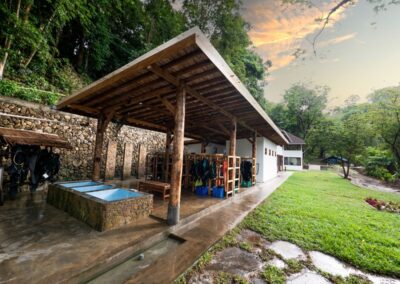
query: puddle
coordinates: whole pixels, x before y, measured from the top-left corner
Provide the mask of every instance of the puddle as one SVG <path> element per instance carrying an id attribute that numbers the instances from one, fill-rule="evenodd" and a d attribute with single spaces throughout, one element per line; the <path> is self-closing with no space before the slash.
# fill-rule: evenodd
<path id="1" fill-rule="evenodd" d="M 122 283 L 126 282 L 130 277 L 139 271 L 144 269 L 161 256 L 165 254 L 169 251 L 177 247 L 185 241 L 177 237 L 171 235 L 170 237 L 159 242 L 153 246 L 141 253 L 136 253 L 132 256 L 103 273 L 94 277 L 86 283 L 101 284 L 106 284 L 111 283 L 115 284 Z M 143 255 L 143 259 L 141 259 L 141 255 Z"/>

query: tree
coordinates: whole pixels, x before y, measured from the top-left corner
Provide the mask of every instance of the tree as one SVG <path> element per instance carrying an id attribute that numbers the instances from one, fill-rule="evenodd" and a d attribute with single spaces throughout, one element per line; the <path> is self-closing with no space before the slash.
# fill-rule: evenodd
<path id="1" fill-rule="evenodd" d="M 90 15 L 89 11 L 91 6 L 86 4 L 87 0 L 71 1 L 68 0 L 48 1 L 18 0 L 14 1 L 0 1 L 0 31 L 0 41 L 5 43 L 0 49 L 0 81 L 3 77 L 6 66 L 10 63 L 21 68 L 27 68 L 35 57 L 40 58 L 37 63 L 37 67 L 46 68 L 47 64 L 50 60 L 52 51 L 52 42 L 54 42 L 54 32 L 60 30 L 70 20 L 78 15 L 82 18 L 88 19 Z"/>
<path id="2" fill-rule="evenodd" d="M 240 13 L 241 6 L 241 2 L 236 0 L 184 0 L 182 9 L 188 23 L 188 27 L 198 26 L 206 35 L 228 64 L 239 78 L 246 86 L 253 96 L 265 110 L 267 107 L 267 102 L 264 96 L 263 84 L 266 75 L 266 71 L 271 65 L 271 61 L 263 62 L 262 58 L 252 49 L 251 42 L 248 33 L 250 26 L 243 18 Z"/>
<path id="3" fill-rule="evenodd" d="M 369 116 L 370 123 L 372 124 L 374 130 L 381 138 L 391 151 L 396 159 L 398 165 L 400 165 L 400 86 L 396 87 L 390 87 L 378 90 L 372 93 L 369 97 L 370 101 Z"/>
<path id="4" fill-rule="evenodd" d="M 0 42 L 5 42 L 4 46 L 0 47 L 0 78 L 6 70 L 8 77 L 46 89 L 53 84 L 58 89 L 62 91 L 71 91 L 71 82 L 75 81 L 75 73 L 79 74 L 78 80 L 82 78 L 96 79 L 116 69 L 160 44 L 182 32 L 185 28 L 185 19 L 182 13 L 174 10 L 168 0 L 116 0 L 112 1 L 104 0 L 11 0 L 0 2 Z"/>
<path id="5" fill-rule="evenodd" d="M 334 118 L 324 116 L 316 125 L 309 130 L 307 140 L 307 147 L 306 156 L 308 161 L 315 158 L 322 159 L 326 158 L 326 153 L 332 153 L 336 143 L 337 138 L 336 134 L 337 130 L 337 122 Z"/>
<path id="6" fill-rule="evenodd" d="M 329 89 L 326 87 L 319 87 L 311 88 L 299 83 L 292 86 L 292 87 L 285 91 L 284 98 L 284 102 L 287 108 L 287 113 L 289 121 L 288 131 L 307 140 L 308 133 L 311 128 L 318 124 L 318 123 L 323 116 L 323 112 L 326 106 L 328 93 Z"/>
<path id="7" fill-rule="evenodd" d="M 349 176 L 351 163 L 355 163 L 357 156 L 363 154 L 366 148 L 366 142 L 367 136 L 365 116 L 361 113 L 354 113 L 344 117 L 340 120 L 336 122 L 335 126 L 330 130 L 332 130 L 331 139 L 332 139 L 331 150 L 333 154 L 338 156 L 343 159 L 341 159 L 341 164 L 344 178 L 347 179 Z"/>

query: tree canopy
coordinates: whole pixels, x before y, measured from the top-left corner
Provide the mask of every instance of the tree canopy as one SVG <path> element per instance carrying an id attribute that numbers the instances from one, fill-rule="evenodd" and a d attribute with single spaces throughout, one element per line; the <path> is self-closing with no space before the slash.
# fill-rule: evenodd
<path id="1" fill-rule="evenodd" d="M 327 111 L 326 106 L 329 89 L 325 87 L 308 86 L 303 84 L 295 84 L 285 92 L 283 102 L 270 107 L 268 112 L 273 120 L 282 128 L 305 139 L 305 162 L 320 160 L 332 155 L 344 158 L 349 162 L 342 164 L 344 177 L 348 177 L 350 164 L 365 166 L 369 174 L 386 180 L 395 180 L 400 163 L 400 86 L 384 88 L 370 93 L 368 102 L 359 104 L 357 95 L 349 97 L 344 106 L 337 108 L 333 111 Z"/>
<path id="2" fill-rule="evenodd" d="M 5 0 L 0 2 L 0 42 L 5 43 L 0 46 L 0 80 L 4 76 L 31 86 L 64 92 L 69 92 L 118 68 L 191 27 L 198 26 L 210 39 L 213 44 L 264 109 L 267 104 L 264 96 L 262 85 L 266 75 L 266 68 L 270 67 L 270 62 L 265 63 L 252 47 L 248 34 L 250 27 L 240 14 L 241 2 L 234 0 L 187 0 L 183 1 L 181 9 L 175 10 L 168 0 L 117 0 L 113 1 L 101 0 L 79 0 L 75 1 L 63 0 Z"/>

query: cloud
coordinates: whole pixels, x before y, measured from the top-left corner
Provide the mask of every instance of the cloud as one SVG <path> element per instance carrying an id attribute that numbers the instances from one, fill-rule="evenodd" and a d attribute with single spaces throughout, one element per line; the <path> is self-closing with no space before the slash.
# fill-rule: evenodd
<path id="1" fill-rule="evenodd" d="M 356 33 L 352 33 L 345 35 L 336 37 L 325 41 L 320 42 L 319 45 L 320 47 L 332 45 L 338 44 L 343 42 L 346 41 L 353 39 L 356 35 Z"/>
<path id="2" fill-rule="evenodd" d="M 298 48 L 307 49 L 311 49 L 310 41 L 312 41 L 314 34 L 321 29 L 322 23 L 316 20 L 326 16 L 326 11 L 328 11 L 337 4 L 331 0 L 320 1 L 319 7 L 306 7 L 303 5 L 283 5 L 281 1 L 275 0 L 248 0 L 243 2 L 244 8 L 242 13 L 244 18 L 253 26 L 249 34 L 252 41 L 257 50 L 265 60 L 270 59 L 273 65 L 271 70 L 275 70 L 286 66 L 293 62 L 296 58 L 292 55 Z M 332 28 L 334 24 L 344 18 L 346 8 L 342 8 L 332 15 L 326 29 Z M 350 34 L 330 40 L 330 44 L 336 44 L 352 38 L 356 35 Z"/>

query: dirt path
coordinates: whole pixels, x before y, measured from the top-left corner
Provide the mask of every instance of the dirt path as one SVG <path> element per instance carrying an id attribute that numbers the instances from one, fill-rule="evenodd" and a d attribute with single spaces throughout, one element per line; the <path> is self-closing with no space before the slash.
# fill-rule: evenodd
<path id="1" fill-rule="evenodd" d="M 352 183 L 358 186 L 377 191 L 393 193 L 400 194 L 400 189 L 388 186 L 383 182 L 381 181 L 361 174 L 356 171 L 352 170 L 350 175 Z"/>

